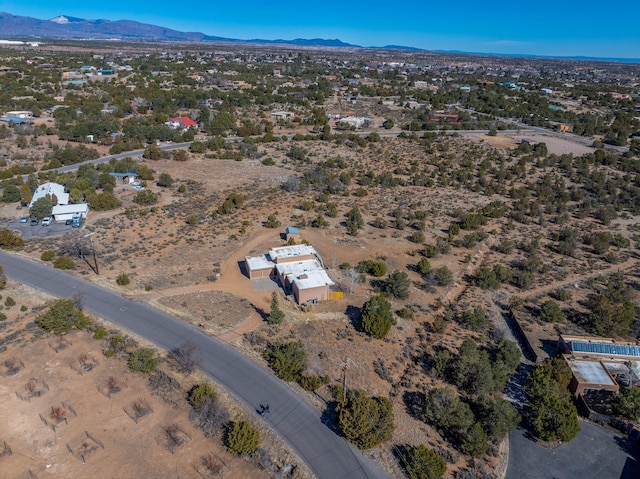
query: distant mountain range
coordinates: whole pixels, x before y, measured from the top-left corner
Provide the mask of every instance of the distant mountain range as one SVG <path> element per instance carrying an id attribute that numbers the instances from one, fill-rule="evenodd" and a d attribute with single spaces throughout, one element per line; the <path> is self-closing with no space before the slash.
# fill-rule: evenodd
<path id="1" fill-rule="evenodd" d="M 288 40 L 280 39 L 274 40 L 256 39 L 244 40 L 207 35 L 199 32 L 183 32 L 159 26 L 128 20 L 122 20 L 114 21 L 101 19 L 91 20 L 62 15 L 49 20 L 43 20 L 0 12 L 0 37 L 8 38 L 33 39 L 77 39 L 144 41 L 219 42 L 264 44 L 279 44 L 305 46 L 360 48 L 364 47 L 343 42 L 338 39 L 298 39 Z M 380 47 L 370 47 L 385 49 L 420 50 L 415 48 L 395 45 Z"/>

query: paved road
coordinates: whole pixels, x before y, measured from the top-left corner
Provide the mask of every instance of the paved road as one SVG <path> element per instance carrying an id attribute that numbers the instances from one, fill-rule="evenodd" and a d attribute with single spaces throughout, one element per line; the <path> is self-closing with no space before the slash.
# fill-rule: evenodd
<path id="1" fill-rule="evenodd" d="M 612 431 L 590 423 L 581 422 L 581 431 L 574 440 L 553 449 L 546 449 L 528 438 L 525 431 L 521 429 L 511 432 L 510 440 L 509 462 L 506 479 L 640 479 L 640 455 L 637 446 L 631 446 L 625 434 Z"/>
<path id="2" fill-rule="evenodd" d="M 146 304 L 130 301 L 111 291 L 53 268 L 49 265 L 12 255 L 5 252 L 0 252 L 0 262 L 9 278 L 59 297 L 69 298 L 78 293 L 82 293 L 86 310 L 167 350 L 191 340 L 198 347 L 200 354 L 199 368 L 211 378 L 231 391 L 251 409 L 256 409 L 261 402 L 270 404 L 271 414 L 264 418 L 309 466 L 319 479 L 384 478 L 389 477 L 381 468 L 365 459 L 357 449 L 335 434 L 321 422 L 320 414 L 270 372 L 260 367 L 227 345 L 206 335 L 201 331 L 172 316 L 152 308 Z"/>

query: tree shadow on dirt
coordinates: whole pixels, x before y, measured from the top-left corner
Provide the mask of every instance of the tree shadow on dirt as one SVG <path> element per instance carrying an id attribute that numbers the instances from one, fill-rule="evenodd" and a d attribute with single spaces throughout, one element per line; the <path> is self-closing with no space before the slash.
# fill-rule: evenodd
<path id="1" fill-rule="evenodd" d="M 360 326 L 361 308 L 350 305 L 346 307 L 345 313 L 348 317 L 351 323 L 356 330 L 360 330 Z"/>
<path id="2" fill-rule="evenodd" d="M 424 405 L 426 400 L 426 396 L 423 392 L 417 391 L 405 391 L 403 394 L 403 402 L 407 411 L 409 415 L 415 419 L 420 421 L 424 421 Z"/>

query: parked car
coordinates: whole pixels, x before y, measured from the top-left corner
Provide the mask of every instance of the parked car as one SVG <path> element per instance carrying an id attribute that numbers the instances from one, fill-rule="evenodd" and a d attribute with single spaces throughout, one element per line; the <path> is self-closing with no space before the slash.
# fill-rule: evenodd
<path id="1" fill-rule="evenodd" d="M 39 223 L 39 219 L 37 218 L 32 218 L 30 222 L 30 225 L 33 226 L 37 226 Z"/>
<path id="2" fill-rule="evenodd" d="M 65 225 L 72 225 L 73 221 L 72 219 L 68 219 L 65 221 Z"/>
<path id="3" fill-rule="evenodd" d="M 24 217 L 20 217 L 20 223 L 27 223 L 29 221 L 29 217 L 23 216 Z"/>
<path id="4" fill-rule="evenodd" d="M 52 217 L 48 216 L 44 218 L 43 218 L 42 222 L 42 226 L 50 226 L 52 223 Z"/>

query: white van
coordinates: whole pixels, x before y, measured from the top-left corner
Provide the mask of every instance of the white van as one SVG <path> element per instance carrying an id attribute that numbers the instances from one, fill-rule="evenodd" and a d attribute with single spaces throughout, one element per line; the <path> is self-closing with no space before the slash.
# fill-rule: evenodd
<path id="1" fill-rule="evenodd" d="M 48 216 L 44 218 L 43 218 L 42 222 L 42 226 L 48 226 L 52 224 L 52 217 Z"/>

